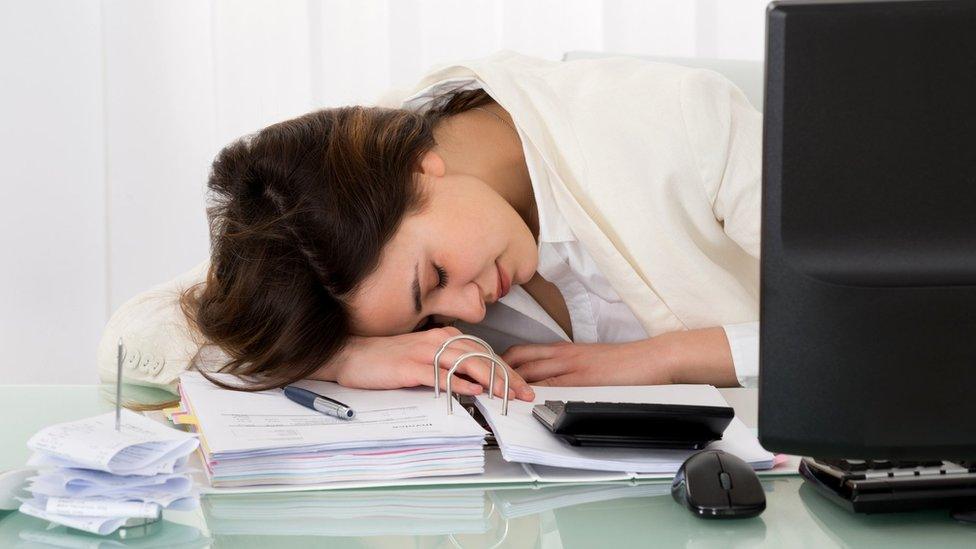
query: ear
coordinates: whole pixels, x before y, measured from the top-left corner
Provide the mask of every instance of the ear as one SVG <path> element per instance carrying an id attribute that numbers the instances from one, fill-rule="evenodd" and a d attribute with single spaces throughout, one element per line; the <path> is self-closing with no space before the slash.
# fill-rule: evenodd
<path id="1" fill-rule="evenodd" d="M 420 173 L 434 177 L 443 177 L 446 172 L 446 166 L 441 156 L 433 151 L 428 151 L 422 158 L 420 164 Z"/>

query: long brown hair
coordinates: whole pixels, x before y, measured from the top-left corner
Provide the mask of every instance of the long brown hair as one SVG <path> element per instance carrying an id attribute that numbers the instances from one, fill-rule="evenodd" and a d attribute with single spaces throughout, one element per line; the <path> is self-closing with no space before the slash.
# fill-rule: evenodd
<path id="1" fill-rule="evenodd" d="M 433 99 L 425 113 L 374 107 L 344 107 L 320 110 L 270 126 L 225 146 L 214 161 L 208 183 L 211 262 L 206 282 L 188 289 L 180 299 L 184 313 L 203 338 L 223 349 L 232 359 L 218 370 L 246 378 L 246 385 L 228 385 L 200 371 L 214 383 L 227 388 L 259 390 L 281 387 L 315 373 L 340 351 L 350 335 L 350 315 L 346 300 L 377 266 L 383 247 L 393 236 L 405 215 L 423 208 L 424 201 L 413 177 L 424 154 L 434 147 L 433 127 L 442 119 L 492 101 L 483 90 L 455 91 Z"/>

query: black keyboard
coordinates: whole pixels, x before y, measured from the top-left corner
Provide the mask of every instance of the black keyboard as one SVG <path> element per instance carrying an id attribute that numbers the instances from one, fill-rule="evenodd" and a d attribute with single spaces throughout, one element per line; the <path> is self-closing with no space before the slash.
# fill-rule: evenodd
<path id="1" fill-rule="evenodd" d="M 820 459 L 804 458 L 799 466 L 801 475 L 829 498 L 852 511 L 871 513 L 937 508 L 976 509 L 976 462 L 972 461 L 855 459 Z"/>
<path id="2" fill-rule="evenodd" d="M 976 472 L 976 466 L 970 462 L 951 462 L 940 460 L 906 461 L 884 460 L 837 459 L 833 460 L 817 459 L 817 462 L 842 471 L 854 473 L 871 471 L 873 473 L 883 472 L 892 477 L 904 473 L 909 469 L 915 474 L 946 474 L 950 472 Z"/>

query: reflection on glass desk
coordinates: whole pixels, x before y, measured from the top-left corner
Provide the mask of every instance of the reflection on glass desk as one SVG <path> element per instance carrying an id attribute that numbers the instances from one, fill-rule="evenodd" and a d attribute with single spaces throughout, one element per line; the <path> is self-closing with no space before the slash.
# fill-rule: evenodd
<path id="1" fill-rule="evenodd" d="M 211 546 L 211 540 L 205 537 L 198 528 L 165 520 L 157 522 L 147 527 L 129 529 L 107 536 L 100 536 L 52 524 L 46 521 L 15 512 L 10 512 L 5 515 L 0 514 L 0 547 L 8 548 L 33 547 L 51 547 L 105 549 L 115 547 L 128 547 L 136 549 L 164 548 L 183 549 L 197 549 Z"/>
<path id="2" fill-rule="evenodd" d="M 459 488 L 439 489 L 381 489 L 334 492 L 220 495 L 203 498 L 201 529 L 166 521 L 156 534 L 130 539 L 102 538 L 57 527 L 49 529 L 47 523 L 15 512 L 0 517 L 0 546 L 5 547 L 272 547 L 279 549 L 290 547 L 494 547 L 573 548 L 649 546 L 662 547 L 915 547 L 925 544 L 934 547 L 972 547 L 976 529 L 950 520 L 944 512 L 855 516 L 832 504 L 794 477 L 762 480 L 770 504 L 765 513 L 756 519 L 714 521 L 698 520 L 672 500 L 667 483 L 637 484 L 624 483 L 540 488 L 512 487 L 489 490 Z"/>
<path id="3" fill-rule="evenodd" d="M 650 546 L 671 547 L 898 547 L 934 543 L 939 547 L 972 547 L 976 529 L 953 521 L 943 512 L 878 515 L 851 515 L 820 496 L 796 477 L 762 480 L 769 504 L 766 513 L 752 520 L 700 520 L 672 501 L 669 483 L 620 483 L 532 488 L 516 486 L 489 490 L 456 488 L 432 489 L 369 490 L 280 494 L 207 496 L 204 501 L 203 514 L 215 547 L 299 547 L 325 543 L 330 547 L 551 547 L 576 548 Z"/>
<path id="4" fill-rule="evenodd" d="M 98 538 L 13 512 L 0 515 L 0 547 L 273 547 L 407 547 L 434 548 L 473 547 L 585 548 L 596 547 L 914 547 L 976 547 L 976 526 L 954 522 L 945 511 L 854 516 L 821 497 L 797 476 L 763 478 L 768 509 L 755 519 L 715 521 L 697 519 L 671 499 L 668 483 L 628 483 L 543 487 L 524 485 L 493 488 L 442 487 L 205 496 L 199 510 L 189 513 L 166 513 L 158 531 L 143 536 Z M 0 386 L 0 398 L 6 413 L 0 415 L 0 469 L 21 466 L 27 458 L 26 440 L 44 425 L 93 415 L 112 409 L 99 395 L 98 386 Z M 755 391 L 740 389 L 728 399 L 738 413 L 742 402 L 755 406 Z"/>
<path id="5" fill-rule="evenodd" d="M 220 539 L 229 536 L 335 536 L 341 537 L 386 535 L 433 536 L 464 533 L 480 534 L 488 531 L 490 514 L 485 512 L 485 491 L 481 489 L 421 489 L 399 490 L 372 489 L 368 490 L 320 491 L 260 494 L 205 495 L 201 503 L 208 530 Z M 276 519 L 272 522 L 265 519 L 272 516 Z"/>

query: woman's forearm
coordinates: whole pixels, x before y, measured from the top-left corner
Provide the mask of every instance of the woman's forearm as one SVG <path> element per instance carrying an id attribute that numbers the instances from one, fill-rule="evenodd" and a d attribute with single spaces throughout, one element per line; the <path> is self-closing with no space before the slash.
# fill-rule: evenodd
<path id="1" fill-rule="evenodd" d="M 725 332 L 721 327 L 708 328 L 666 333 L 647 340 L 666 349 L 672 383 L 711 384 L 720 387 L 739 387 L 731 352 Z"/>

